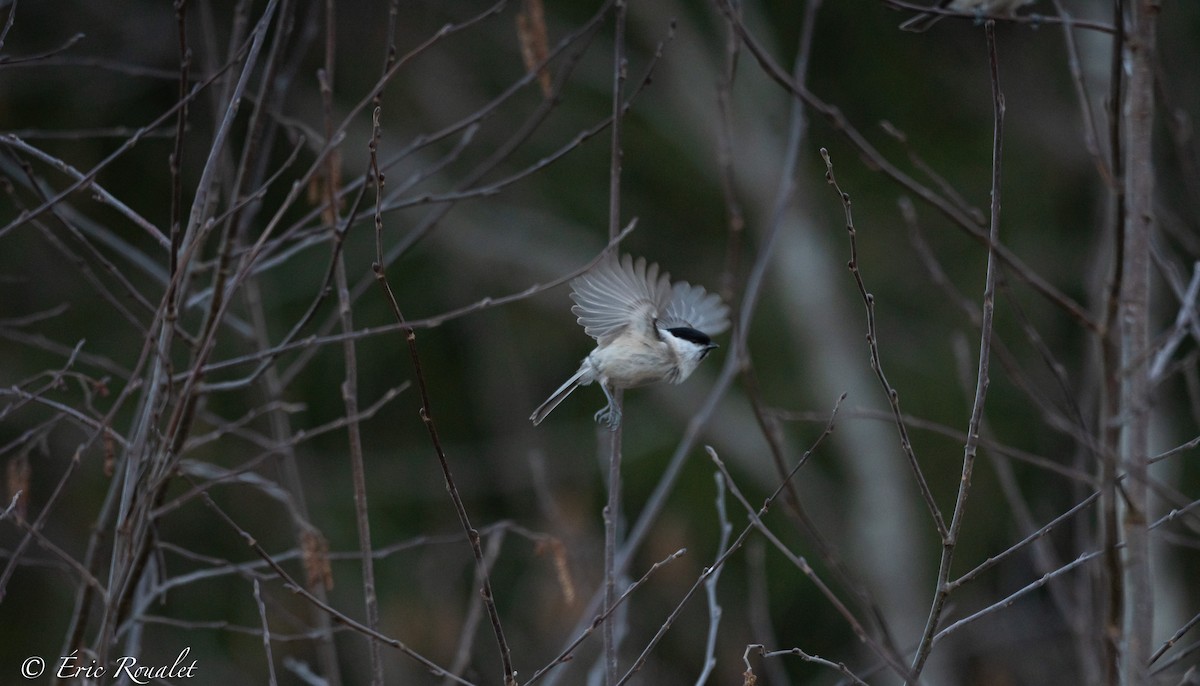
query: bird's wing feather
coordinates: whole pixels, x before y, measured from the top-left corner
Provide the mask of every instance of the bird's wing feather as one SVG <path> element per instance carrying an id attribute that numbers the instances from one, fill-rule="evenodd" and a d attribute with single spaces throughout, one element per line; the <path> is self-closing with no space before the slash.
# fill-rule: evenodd
<path id="1" fill-rule="evenodd" d="M 629 254 L 619 259 L 610 258 L 591 271 L 573 280 L 571 298 L 577 303 L 571 308 L 585 332 L 603 345 L 631 326 L 650 328 L 655 320 L 666 308 L 672 297 L 669 275 L 660 272 L 657 264 L 647 264 L 644 258 L 633 259 Z"/>
<path id="2" fill-rule="evenodd" d="M 665 328 L 685 326 L 695 329 L 711 336 L 721 333 L 729 327 L 729 309 L 717 294 L 707 293 L 705 289 L 699 286 L 694 286 L 686 282 L 677 282 L 673 287 L 669 303 L 660 319 L 659 325 Z"/>

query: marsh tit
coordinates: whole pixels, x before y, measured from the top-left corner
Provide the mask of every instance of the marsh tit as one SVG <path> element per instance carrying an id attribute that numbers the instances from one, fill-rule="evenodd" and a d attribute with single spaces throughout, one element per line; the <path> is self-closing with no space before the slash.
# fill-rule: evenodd
<path id="1" fill-rule="evenodd" d="M 976 12 L 979 16 L 988 15 L 1013 15 L 1018 8 L 1036 0 L 940 0 L 935 7 L 963 12 Z M 899 25 L 899 29 L 912 32 L 924 32 L 946 15 L 931 13 L 920 13 Z"/>
<path id="2" fill-rule="evenodd" d="M 678 384 L 685 380 L 716 345 L 709 337 L 727 330 L 729 309 L 716 294 L 709 294 L 701 287 L 679 282 L 672 285 L 668 274 L 659 272 L 659 266 L 625 254 L 619 261 L 613 256 L 594 269 L 572 281 L 572 311 L 587 334 L 597 340 L 597 346 L 583 361 L 577 372 L 532 413 L 530 419 L 536 426 L 575 389 L 598 381 L 608 401 L 607 405 L 595 414 L 595 420 L 615 429 L 622 416 L 615 406 L 612 391 L 663 381 Z"/>

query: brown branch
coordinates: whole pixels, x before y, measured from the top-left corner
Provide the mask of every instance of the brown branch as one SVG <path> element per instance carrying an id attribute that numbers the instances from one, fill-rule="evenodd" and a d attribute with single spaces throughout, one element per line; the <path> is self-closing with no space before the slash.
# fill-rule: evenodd
<path id="1" fill-rule="evenodd" d="M 956 579 L 947 583 L 947 593 L 952 592 L 961 586 L 975 580 L 979 575 L 1038 540 L 1044 537 L 1060 524 L 1068 520 L 1093 503 L 1099 498 L 1101 492 L 1097 491 L 1029 535 L 998 554 L 990 557 L 968 572 Z"/>
<path id="2" fill-rule="evenodd" d="M 766 49 L 746 27 L 740 16 L 733 11 L 728 0 L 718 0 L 719 6 L 767 76 L 825 118 L 832 129 L 840 134 L 876 168 L 897 183 L 932 206 L 978 242 L 986 246 L 988 239 L 987 231 L 952 203 L 947 201 L 900 170 L 884 156 L 855 128 L 847 120 L 839 109 L 823 101 L 781 67 L 768 53 Z M 1005 246 L 994 245 L 997 257 L 1023 281 L 1069 315 L 1088 331 L 1096 331 L 1099 326 L 1085 309 L 1035 272 Z"/>
<path id="3" fill-rule="evenodd" d="M 574 650 L 600 626 L 607 621 L 620 605 L 636 590 L 642 585 L 660 568 L 680 557 L 686 553 L 686 549 L 680 549 L 667 557 L 653 564 L 641 578 L 629 585 L 615 601 L 613 605 L 607 608 L 593 619 L 588 627 L 562 650 L 550 663 L 536 671 L 530 679 L 521 686 L 529 686 L 541 680 L 551 669 L 572 659 Z"/>
<path id="4" fill-rule="evenodd" d="M 743 654 L 743 661 L 747 668 L 745 674 L 747 684 L 756 684 L 757 680 L 750 681 L 754 676 L 749 660 L 750 652 L 757 652 L 761 657 L 766 658 L 790 655 L 799 657 L 805 661 L 832 669 L 839 672 L 851 683 L 861 686 L 868 686 L 867 682 L 856 675 L 842 662 L 835 663 L 827 659 L 807 653 L 799 648 L 795 648 L 771 651 L 766 650 L 765 646 L 761 644 L 752 644 L 747 646 Z"/>
<path id="5" fill-rule="evenodd" d="M 1102 628 L 1097 632 L 1102 652 L 1104 685 L 1115 686 L 1119 683 L 1124 607 L 1123 573 L 1117 546 L 1122 541 L 1118 525 L 1118 460 L 1119 428 L 1115 420 L 1120 414 L 1120 387 L 1121 369 L 1120 350 L 1117 336 L 1119 303 L 1124 284 L 1124 260 L 1127 201 L 1125 193 L 1125 157 L 1121 111 L 1124 98 L 1125 0 L 1116 0 L 1113 4 L 1115 33 L 1111 44 L 1109 97 L 1107 105 L 1108 123 L 1108 153 L 1113 176 L 1110 191 L 1110 214 L 1113 254 L 1107 287 L 1104 293 L 1104 312 L 1099 333 L 1101 350 L 1101 390 L 1099 426 L 1100 456 L 1099 477 L 1104 493 L 1099 527 L 1104 549 L 1104 565 L 1099 579 L 1106 595 Z"/>
<path id="6" fill-rule="evenodd" d="M 367 627 L 378 630 L 380 619 L 372 547 L 367 488 L 367 480 L 360 425 L 356 418 L 359 413 L 358 382 L 358 358 L 355 341 L 349 339 L 343 343 L 344 378 L 340 390 L 348 421 L 347 428 L 348 449 L 351 473 L 356 526 L 359 544 L 364 606 Z M 336 16 L 333 0 L 326 0 L 324 9 L 326 32 L 324 69 L 319 77 L 327 139 L 333 136 L 333 84 Z M 336 197 L 341 175 L 340 156 L 330 155 L 323 175 L 322 194 L 328 210 L 328 230 L 336 236 L 335 243 L 340 246 L 345 240 L 345 230 L 339 231 Z M 342 331 L 347 332 L 354 329 L 351 299 L 349 295 L 345 251 L 338 248 L 335 260 L 334 277 L 337 296 L 337 307 Z M 367 644 L 372 686 L 384 686 L 382 654 L 377 643 L 372 641 Z M 377 166 L 374 155 L 380 135 L 379 107 L 375 107 L 373 119 L 373 132 L 369 147 L 371 167 Z M 382 178 L 378 177 L 376 189 L 382 188 Z"/>
<path id="7" fill-rule="evenodd" d="M 965 516 L 965 508 L 970 489 L 989 383 L 989 378 L 997 268 L 995 248 L 998 244 L 1000 219 L 1003 136 L 1005 104 L 1000 85 L 994 21 L 988 19 L 985 29 L 990 69 L 994 122 L 990 224 L 984 290 L 983 288 L 979 354 L 975 391 L 968 427 L 958 491 L 949 529 L 943 532 L 942 549 L 934 600 L 931 606 L 924 633 L 913 660 L 911 684 L 917 682 L 932 651 L 934 637 L 951 591 L 950 578 L 952 564 Z"/>
<path id="8" fill-rule="evenodd" d="M 900 410 L 899 394 L 889 382 L 884 372 L 878 346 L 878 336 L 875 323 L 875 298 L 866 288 L 858 263 L 857 240 L 849 194 L 842 191 L 834 176 L 832 159 L 824 147 L 820 151 L 826 165 L 826 180 L 836 191 L 842 203 L 850 246 L 851 256 L 847 266 L 853 276 L 866 310 L 867 326 L 867 337 L 871 366 L 887 397 L 899 435 L 901 448 L 908 462 L 939 536 L 943 541 L 947 536 L 947 528 L 942 515 L 914 452 L 903 415 Z"/>
<path id="9" fill-rule="evenodd" d="M 1084 141 L 1085 146 L 1094 163 L 1101 178 L 1111 189 L 1114 182 L 1109 160 L 1105 157 L 1100 145 L 1100 139 L 1075 38 L 1074 28 L 1076 24 L 1075 20 L 1067 13 L 1060 0 L 1053 0 L 1053 4 L 1061 19 L 1068 66 L 1080 110 L 1080 116 L 1083 127 Z"/>
<path id="10" fill-rule="evenodd" d="M 202 493 L 203 502 L 240 536 L 259 558 L 263 560 L 284 583 L 287 589 L 328 614 L 337 622 L 359 633 L 399 650 L 422 665 L 434 676 L 451 678 L 457 683 L 467 686 L 473 686 L 472 683 L 454 675 L 414 650 L 401 641 L 383 634 L 351 618 L 318 598 L 290 575 L 257 541 L 251 534 L 238 524 L 223 510 L 217 505 L 207 493 Z"/>
<path id="11" fill-rule="evenodd" d="M 0 576 L 0 601 L 5 597 L 7 584 L 28 544 L 33 541 L 63 561 L 75 572 L 90 591 L 98 593 L 101 598 L 108 598 L 109 592 L 86 565 L 81 563 L 46 537 L 42 532 L 43 527 L 69 480 L 75 473 L 81 461 L 81 448 L 78 448 L 68 463 L 67 468 L 59 479 L 54 490 L 47 499 L 38 516 L 33 522 L 26 521 L 20 509 L 20 492 L 13 496 L 12 501 L 0 517 L 0 521 L 11 516 L 16 525 L 27 534 L 12 552 L 8 553 L 8 562 Z"/>
<path id="12" fill-rule="evenodd" d="M 710 456 L 727 483 L 730 491 L 746 511 L 752 525 L 805 576 L 846 622 L 859 640 L 864 643 L 886 664 L 902 677 L 908 675 L 908 668 L 902 663 L 890 644 L 885 644 L 869 634 L 855 615 L 816 572 L 804 557 L 795 553 L 772 531 L 767 527 L 762 518 L 766 508 L 757 512 L 737 486 L 725 465 L 713 451 L 709 449 Z M 823 433 L 814 444 L 801 458 L 797 466 L 792 468 L 781 480 L 781 487 L 791 481 L 799 467 L 806 461 L 827 433 Z M 832 432 L 832 417 L 836 414 L 845 398 L 844 393 L 838 400 L 826 426 L 826 432 Z M 771 499 L 778 497 L 778 489 Z"/>
<path id="13" fill-rule="evenodd" d="M 477 572 L 481 581 L 481 592 L 501 657 L 503 683 L 507 686 L 517 686 L 516 673 L 512 666 L 510 650 L 504 634 L 495 601 L 478 530 L 471 525 L 465 506 L 456 486 L 448 460 L 433 419 L 428 389 L 421 365 L 414 330 L 406 325 L 404 317 L 384 272 L 383 254 L 377 253 L 373 268 L 377 282 L 383 290 L 385 299 L 398 323 L 404 327 L 406 341 L 421 402 L 420 417 L 428 432 L 448 490 L 457 514 L 474 554 Z M 376 208 L 374 216 L 377 249 L 383 245 L 381 237 L 383 226 L 380 204 L 382 193 L 383 175 L 373 161 L 372 172 L 376 180 Z M 376 131 L 379 111 L 377 107 L 376 112 Z"/>
<path id="14" fill-rule="evenodd" d="M 1086 563 L 1100 558 L 1105 551 L 1101 549 L 1080 554 L 1075 560 L 1041 576 L 1036 580 L 980 610 L 952 623 L 939 631 L 934 640 L 935 645 L 951 633 L 998 610 L 1009 607 L 1021 598 Z M 1154 531 L 1175 519 L 1176 513 L 1172 512 L 1160 518 L 1147 526 L 1147 531 Z M 1192 502 L 1188 507 L 1200 507 L 1200 500 Z M 1123 542 L 1117 545 L 1118 552 L 1126 546 Z"/>
<path id="15" fill-rule="evenodd" d="M 1169 650 L 1176 645 L 1182 636 L 1196 626 L 1200 624 L 1200 614 L 1197 614 L 1184 624 L 1151 655 L 1147 662 L 1147 666 L 1151 666 Z"/>
<path id="16" fill-rule="evenodd" d="M 611 389 L 608 394 L 611 404 L 609 410 L 617 420 L 611 431 L 601 431 L 599 444 L 607 450 L 609 467 L 607 503 L 602 513 L 605 531 L 604 544 L 604 608 L 612 608 L 616 602 L 618 530 L 621 519 L 621 472 L 623 429 L 622 411 L 623 393 L 622 389 Z M 608 233 L 611 242 L 619 233 L 621 209 L 621 178 L 623 155 L 621 136 L 623 128 L 624 85 L 627 75 L 627 64 L 625 40 L 627 17 L 627 0 L 616 0 L 614 7 L 615 25 L 611 87 L 610 162 L 609 176 Z M 615 621 L 606 621 L 602 627 L 604 673 L 606 686 L 613 686 L 618 679 L 619 647 Z"/>
<path id="17" fill-rule="evenodd" d="M 1032 13 L 1022 16 L 1010 14 L 987 14 L 970 10 L 966 11 L 902 0 L 881 0 L 884 5 L 892 9 L 914 11 L 926 14 L 934 14 L 952 18 L 969 19 L 974 22 L 987 21 L 1002 22 L 1027 25 L 1033 28 L 1043 25 L 1061 24 L 1111 34 L 1115 32 L 1113 26 L 1097 22 L 1072 20 L 1069 16 L 1061 17 L 1048 16 Z"/>
<path id="18" fill-rule="evenodd" d="M 629 669 L 614 686 L 620 686 L 628 682 L 644 666 L 651 651 L 656 647 L 678 618 L 689 601 L 704 584 L 743 546 L 748 535 L 752 532 L 773 503 L 785 489 L 787 481 L 791 480 L 806 463 L 811 455 L 832 432 L 839 407 L 845 396 L 843 394 L 836 403 L 830 414 L 829 421 L 824 430 L 789 472 L 785 478 L 765 501 L 760 509 L 751 516 L 752 520 L 722 554 L 716 558 L 713 564 L 705 568 L 686 592 Z M 720 469 L 723 465 L 716 452 L 710 447 L 705 449 Z M 731 491 L 733 485 L 730 479 Z"/>
<path id="19" fill-rule="evenodd" d="M 1126 686 L 1139 686 L 1152 683 L 1147 666 L 1152 651 L 1154 606 L 1151 575 L 1148 524 L 1150 502 L 1148 492 L 1151 409 L 1149 368 L 1150 276 L 1150 256 L 1155 210 L 1155 174 L 1152 150 L 1155 121 L 1154 82 L 1158 4 L 1150 0 L 1136 0 L 1131 7 L 1132 18 L 1127 46 L 1128 89 L 1121 120 L 1126 134 L 1124 192 L 1129 211 L 1125 214 L 1123 281 L 1119 307 L 1121 364 L 1120 407 L 1122 419 L 1120 449 L 1121 469 L 1129 475 L 1122 488 L 1125 505 L 1121 527 L 1126 544 L 1123 565 L 1125 603 L 1122 683 Z"/>
<path id="20" fill-rule="evenodd" d="M 277 686 L 277 681 L 275 671 L 273 653 L 271 645 L 273 638 L 269 626 L 266 608 L 261 596 L 260 585 L 257 579 L 252 580 L 253 588 L 253 594 L 258 611 L 262 628 L 262 641 L 267 664 L 269 681 L 270 686 Z"/>
<path id="21" fill-rule="evenodd" d="M 393 333 L 398 331 L 436 328 L 448 322 L 482 311 L 511 304 L 561 286 L 591 269 L 602 260 L 605 252 L 601 252 L 582 266 L 544 284 L 536 284 L 518 292 L 496 297 L 489 296 L 455 309 L 431 316 L 399 323 L 363 328 L 353 331 L 297 339 L 302 324 L 310 319 L 326 296 L 324 292 L 310 305 L 304 317 L 281 342 L 273 347 L 207 364 L 204 369 L 204 375 L 257 361 L 258 365 L 249 375 L 225 382 L 211 382 L 205 388 L 209 390 L 232 390 L 246 385 L 255 379 L 280 356 L 289 352 Z M 607 249 L 617 247 L 638 225 L 634 217 L 614 240 L 609 242 Z M 327 278 L 332 285 L 334 263 L 330 262 Z"/>

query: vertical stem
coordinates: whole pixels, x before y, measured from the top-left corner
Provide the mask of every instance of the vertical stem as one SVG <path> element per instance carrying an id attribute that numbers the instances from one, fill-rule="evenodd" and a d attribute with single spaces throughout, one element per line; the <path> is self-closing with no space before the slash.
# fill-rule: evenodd
<path id="1" fill-rule="evenodd" d="M 612 122 L 611 127 L 610 166 L 609 223 L 608 230 L 610 242 L 620 233 L 620 180 L 622 168 L 622 157 L 621 140 L 623 105 L 623 87 L 627 71 L 624 42 L 625 36 L 627 5 L 626 0 L 616 0 L 615 5 L 615 17 L 614 60 L 612 90 Z"/>
<path id="2" fill-rule="evenodd" d="M 1121 111 L 1124 89 L 1124 52 L 1125 40 L 1124 1 L 1118 0 L 1114 4 L 1114 20 L 1115 32 L 1112 45 L 1109 102 L 1109 158 L 1112 170 L 1112 201 L 1113 247 L 1112 272 L 1106 295 L 1106 309 L 1101 331 L 1102 389 L 1099 427 L 1100 439 L 1100 482 L 1103 495 L 1100 528 L 1105 559 L 1098 576 L 1100 587 L 1105 593 L 1104 615 L 1099 638 L 1106 686 L 1116 686 L 1119 682 L 1124 592 L 1119 544 L 1121 539 L 1118 523 L 1117 461 L 1120 430 L 1117 421 L 1120 411 L 1121 352 L 1117 334 L 1118 309 L 1124 280 L 1125 218 L 1127 211 L 1124 183 L 1124 158 Z"/>
<path id="3" fill-rule="evenodd" d="M 1139 0 L 1133 4 L 1128 41 L 1129 84 L 1123 117 L 1127 143 L 1125 189 L 1128 212 L 1125 218 L 1124 285 L 1120 302 L 1120 329 L 1122 366 L 1121 405 L 1122 426 L 1120 449 L 1121 464 L 1128 477 L 1123 484 L 1125 508 L 1122 525 L 1125 542 L 1125 640 L 1123 682 L 1128 686 L 1149 683 L 1148 662 L 1152 642 L 1153 608 L 1150 585 L 1147 515 L 1148 496 L 1149 402 L 1149 367 L 1146 352 L 1149 348 L 1150 236 L 1153 220 L 1154 171 L 1152 160 L 1152 132 L 1154 116 L 1154 65 L 1158 4 L 1152 0 Z"/>
<path id="4" fill-rule="evenodd" d="M 373 630 L 378 630 L 379 613 L 373 562 L 365 470 L 359 421 L 356 344 L 351 338 L 343 342 L 344 378 L 340 388 L 347 419 L 347 434 L 353 489 L 363 588 L 366 624 Z M 335 134 L 332 97 L 336 50 L 335 35 L 336 14 L 333 0 L 325 0 L 325 38 L 324 65 L 318 76 L 323 105 L 326 142 L 332 141 Z M 328 227 L 338 242 L 344 241 L 345 231 L 338 226 L 338 196 L 340 189 L 340 158 L 335 149 L 325 160 L 323 199 Z M 353 331 L 352 310 L 343 251 L 339 250 L 336 260 L 335 271 L 339 318 L 343 331 Z M 368 651 L 372 686 L 383 686 L 383 669 L 380 645 L 376 640 L 368 640 Z"/>
<path id="5" fill-rule="evenodd" d="M 374 572 L 365 470 L 359 423 L 356 418 L 359 414 L 357 379 L 357 355 L 354 341 L 348 339 L 343 344 L 345 376 L 341 386 L 341 392 L 348 422 L 347 427 L 355 509 L 367 626 L 376 631 L 379 627 L 379 613 Z M 336 266 L 336 286 L 339 298 L 339 310 L 344 331 L 353 331 L 353 325 L 343 252 L 339 257 Z M 378 642 L 372 639 L 368 644 L 373 686 L 383 686 L 382 656 Z"/>
<path id="6" fill-rule="evenodd" d="M 605 610 L 609 615 L 603 626 L 603 636 L 606 685 L 616 684 L 619 673 L 618 652 L 618 637 L 615 630 L 616 616 L 613 612 L 619 594 L 616 588 L 616 552 L 618 543 L 617 534 L 620 523 L 621 481 L 620 474 L 622 454 L 621 448 L 622 438 L 622 426 L 620 422 L 610 432 L 606 427 L 599 430 L 607 435 L 609 451 L 608 500 L 603 513 L 605 528 L 605 550 L 604 554 L 605 574 Z M 621 392 L 618 388 L 613 394 L 615 404 L 621 401 Z"/>
<path id="7" fill-rule="evenodd" d="M 625 37 L 627 6 L 626 0 L 617 0 L 615 4 L 615 22 L 610 163 L 609 222 L 608 232 L 610 241 L 616 238 L 620 229 L 620 181 L 622 165 L 621 132 L 623 101 L 623 87 L 626 76 Z M 608 499 L 604 512 L 605 533 L 604 574 L 605 611 L 611 612 L 617 600 L 616 571 L 617 532 L 620 524 L 620 475 L 622 432 L 621 419 L 609 436 L 609 460 Z M 615 629 L 615 616 L 610 614 L 603 626 L 603 638 L 605 671 L 605 683 L 611 686 L 618 680 L 618 639 Z M 612 409 L 618 418 L 622 416 L 622 393 L 620 389 L 612 389 Z"/>

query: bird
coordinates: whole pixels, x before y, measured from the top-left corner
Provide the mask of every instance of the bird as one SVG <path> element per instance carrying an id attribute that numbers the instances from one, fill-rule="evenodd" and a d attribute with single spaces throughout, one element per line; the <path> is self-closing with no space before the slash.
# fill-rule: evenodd
<path id="1" fill-rule="evenodd" d="M 1011 15 L 1015 14 L 1016 9 L 1026 4 L 1030 4 L 1036 0 L 941 0 L 935 7 L 962 12 L 975 12 L 978 16 L 989 15 Z M 899 29 L 912 32 L 924 32 L 946 15 L 935 13 L 920 13 L 902 23 Z"/>
<path id="2" fill-rule="evenodd" d="M 613 391 L 665 381 L 676 385 L 688 378 L 706 356 L 718 346 L 711 338 L 729 327 L 729 309 L 717 295 L 683 281 L 672 284 L 668 273 L 661 272 L 657 263 L 648 264 L 644 258 L 625 255 L 619 259 L 609 256 L 593 269 L 571 281 L 572 312 L 586 333 L 596 340 L 597 346 L 582 362 L 578 370 L 531 414 L 530 419 L 536 426 L 578 387 L 598 382 L 609 402 L 594 415 L 595 421 L 615 430 L 621 420 L 621 413 L 614 402 Z"/>

